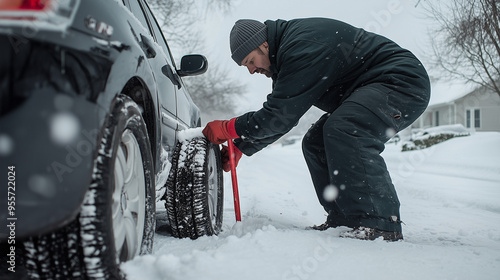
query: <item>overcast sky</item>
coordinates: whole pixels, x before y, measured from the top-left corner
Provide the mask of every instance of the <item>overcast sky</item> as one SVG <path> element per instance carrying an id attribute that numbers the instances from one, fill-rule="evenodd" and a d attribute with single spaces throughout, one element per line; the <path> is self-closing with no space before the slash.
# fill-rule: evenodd
<path id="1" fill-rule="evenodd" d="M 267 94 L 271 92 L 271 81 L 260 74 L 250 75 L 246 68 L 237 66 L 230 57 L 229 34 L 234 22 L 241 18 L 255 19 L 263 22 L 268 19 L 288 19 L 310 17 L 326 17 L 341 20 L 358 27 L 381 34 L 391 39 L 403 47 L 412 51 L 426 66 L 426 52 L 429 52 L 429 37 L 428 32 L 432 27 L 433 22 L 425 16 L 425 11 L 422 5 L 415 6 L 418 0 L 292 0 L 235 0 L 230 11 L 226 13 L 213 13 L 208 16 L 205 29 L 207 51 L 205 54 L 210 62 L 219 64 L 230 71 L 232 75 L 248 84 L 248 93 L 241 109 L 242 111 L 259 109 Z"/>

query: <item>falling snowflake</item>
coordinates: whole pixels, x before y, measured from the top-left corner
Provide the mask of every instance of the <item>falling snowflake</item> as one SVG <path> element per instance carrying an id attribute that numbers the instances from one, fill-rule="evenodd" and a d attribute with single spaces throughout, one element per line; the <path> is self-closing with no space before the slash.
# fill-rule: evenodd
<path id="1" fill-rule="evenodd" d="M 1 134 L 0 137 L 0 156 L 6 156 L 12 153 L 14 147 L 14 143 L 10 136 L 9 136 L 5 134 Z"/>
<path id="2" fill-rule="evenodd" d="M 76 140 L 80 130 L 80 122 L 77 117 L 70 113 L 66 112 L 56 114 L 52 117 L 49 125 L 50 129 L 50 134 L 53 141 L 58 144 L 62 145 L 66 145 Z"/>
<path id="3" fill-rule="evenodd" d="M 329 185 L 324 189 L 323 193 L 323 197 L 326 201 L 331 202 L 335 200 L 338 196 L 338 188 L 333 185 Z"/>

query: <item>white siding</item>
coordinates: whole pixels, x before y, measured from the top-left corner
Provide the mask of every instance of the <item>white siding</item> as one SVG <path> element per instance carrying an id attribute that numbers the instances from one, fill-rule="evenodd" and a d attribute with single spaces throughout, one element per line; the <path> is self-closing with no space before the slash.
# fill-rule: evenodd
<path id="1" fill-rule="evenodd" d="M 467 127 L 467 111 L 470 111 L 470 127 L 478 131 L 500 131 L 500 96 L 493 91 L 480 88 L 470 93 L 465 96 L 447 104 L 437 104 L 429 107 L 422 115 L 412 126 L 414 128 L 424 128 L 438 125 L 461 124 Z M 476 123 L 476 116 L 478 118 Z M 479 127 L 474 126 L 479 125 Z"/>

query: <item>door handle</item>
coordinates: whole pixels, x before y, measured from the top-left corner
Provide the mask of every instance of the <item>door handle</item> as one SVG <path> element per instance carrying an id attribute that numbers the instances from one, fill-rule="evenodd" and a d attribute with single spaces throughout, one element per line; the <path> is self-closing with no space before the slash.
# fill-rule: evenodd
<path id="1" fill-rule="evenodd" d="M 181 88 L 181 84 L 179 76 L 174 73 L 172 69 L 169 65 L 164 65 L 161 69 L 163 74 L 169 78 L 175 86 L 176 85 L 179 89 Z"/>
<path id="2" fill-rule="evenodd" d="M 152 58 L 156 57 L 156 53 L 157 54 L 153 44 L 149 38 L 141 34 L 141 45 L 145 53 L 147 58 Z"/>

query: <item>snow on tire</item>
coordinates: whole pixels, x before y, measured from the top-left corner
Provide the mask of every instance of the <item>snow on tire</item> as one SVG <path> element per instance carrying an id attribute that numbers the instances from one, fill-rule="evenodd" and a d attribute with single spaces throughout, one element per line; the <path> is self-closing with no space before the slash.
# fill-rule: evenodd
<path id="1" fill-rule="evenodd" d="M 172 231 L 173 236 L 180 238 L 184 238 L 188 237 L 194 239 L 204 235 L 216 235 L 220 232 L 222 224 L 223 200 L 223 183 L 222 168 L 219 147 L 210 143 L 205 137 L 199 137 L 191 140 L 178 143 L 172 157 L 172 167 L 166 184 L 167 190 L 164 197 L 167 213 Z"/>
<path id="2" fill-rule="evenodd" d="M 24 242 L 26 268 L 31 279 L 124 279 L 123 275 L 119 268 L 120 263 L 131 259 L 137 255 L 151 253 L 155 226 L 155 191 L 151 150 L 146 128 L 138 106 L 129 98 L 120 94 L 113 102 L 112 110 L 104 125 L 98 148 L 98 153 L 94 161 L 94 171 L 91 184 L 86 194 L 80 212 L 75 220 L 55 232 L 31 238 Z"/>

